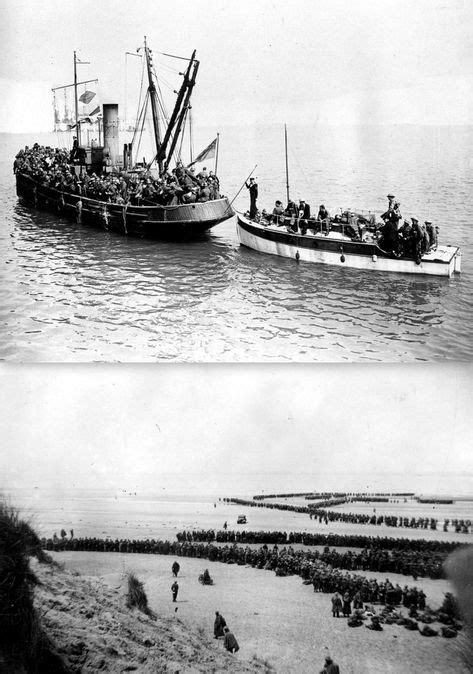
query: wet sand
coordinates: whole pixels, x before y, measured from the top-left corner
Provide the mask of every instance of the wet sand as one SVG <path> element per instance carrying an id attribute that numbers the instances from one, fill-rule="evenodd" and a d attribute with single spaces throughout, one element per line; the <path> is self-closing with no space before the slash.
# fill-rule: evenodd
<path id="1" fill-rule="evenodd" d="M 213 621 L 216 609 L 221 612 L 234 632 L 241 649 L 235 657 L 248 661 L 255 655 L 271 664 L 277 672 L 300 673 L 320 671 L 327 651 L 338 662 L 343 673 L 385 673 L 426 672 L 442 674 L 446 672 L 467 672 L 458 655 L 458 640 L 447 640 L 440 637 L 428 639 L 397 625 L 386 625 L 383 632 L 377 633 L 363 627 L 349 628 L 345 620 L 332 618 L 330 594 L 315 593 L 296 576 L 277 578 L 273 572 L 189 558 L 177 558 L 181 566 L 178 581 L 180 587 L 177 604 L 172 604 L 170 587 L 173 581 L 171 568 L 174 557 L 155 555 L 79 552 L 54 553 L 55 559 L 64 563 L 67 569 L 78 571 L 81 575 L 100 578 L 104 586 L 124 592 L 124 573 L 132 569 L 144 583 L 150 605 L 158 614 L 166 617 L 177 616 L 187 625 L 202 629 L 212 637 Z M 423 588 L 432 607 L 436 608 L 450 587 L 448 581 L 440 580 L 418 579 L 416 585 Z M 207 567 L 214 580 L 214 586 L 201 586 L 197 576 Z M 389 574 L 391 581 L 405 584 L 408 577 Z M 386 574 L 364 572 L 368 576 L 386 579 Z"/>
<path id="2" fill-rule="evenodd" d="M 222 529 L 224 522 L 228 523 L 229 530 L 242 531 L 262 530 L 290 532 L 309 532 L 314 533 L 420 539 L 469 543 L 473 542 L 473 534 L 462 534 L 424 529 L 395 528 L 382 525 L 365 525 L 346 522 L 332 522 L 326 523 L 310 519 L 309 515 L 288 511 L 228 504 L 217 500 L 215 506 L 211 501 L 168 502 L 158 501 L 152 502 L 135 499 L 109 499 L 109 500 L 78 505 L 74 502 L 64 502 L 60 511 L 55 503 L 53 513 L 49 504 L 35 504 L 35 508 L 22 508 L 26 516 L 30 515 L 35 528 L 43 536 L 50 537 L 64 528 L 68 531 L 73 528 L 76 538 L 86 536 L 139 539 L 154 538 L 174 540 L 178 531 L 194 529 Z M 237 525 L 238 514 L 246 514 L 247 524 Z M 403 509 L 399 506 L 399 514 L 403 514 Z"/>

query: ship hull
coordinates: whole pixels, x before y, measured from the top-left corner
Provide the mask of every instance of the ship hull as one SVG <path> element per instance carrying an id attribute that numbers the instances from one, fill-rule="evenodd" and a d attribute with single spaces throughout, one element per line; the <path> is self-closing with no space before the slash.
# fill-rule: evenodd
<path id="1" fill-rule="evenodd" d="M 89 225 L 126 235 L 154 239 L 187 239 L 194 238 L 234 215 L 234 211 L 226 197 L 211 201 L 169 206 L 143 206 L 115 204 L 66 192 L 41 184 L 30 176 L 22 173 L 16 173 L 16 190 L 19 198 L 39 209 L 45 209 L 73 220 L 80 224 Z"/>
<path id="2" fill-rule="evenodd" d="M 324 233 L 308 234 L 290 233 L 283 228 L 272 226 L 265 226 L 237 213 L 237 232 L 241 245 L 260 252 L 294 259 L 300 261 L 372 271 L 393 272 L 409 274 L 450 277 L 453 273 L 461 271 L 461 258 L 460 249 L 455 246 L 439 246 L 423 256 L 419 264 L 412 258 L 404 257 L 400 258 L 392 256 L 381 249 L 375 242 L 369 243 L 358 241 L 353 241 L 348 237 L 332 232 L 326 237 Z"/>

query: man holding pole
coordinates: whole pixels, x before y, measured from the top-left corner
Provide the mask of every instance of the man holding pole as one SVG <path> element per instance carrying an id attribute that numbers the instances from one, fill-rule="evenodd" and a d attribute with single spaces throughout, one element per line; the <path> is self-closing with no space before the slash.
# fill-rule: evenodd
<path id="1" fill-rule="evenodd" d="M 250 200 L 250 210 L 249 215 L 250 219 L 255 219 L 257 212 L 257 207 L 256 203 L 258 195 L 258 186 L 254 178 L 250 178 L 249 183 L 245 181 L 245 187 L 249 190 Z"/>

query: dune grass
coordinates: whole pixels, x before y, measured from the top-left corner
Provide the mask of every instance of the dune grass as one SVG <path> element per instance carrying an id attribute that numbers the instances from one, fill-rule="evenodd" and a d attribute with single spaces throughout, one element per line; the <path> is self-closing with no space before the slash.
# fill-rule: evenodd
<path id="1" fill-rule="evenodd" d="M 128 572 L 127 575 L 128 590 L 126 603 L 129 608 L 136 608 L 155 620 L 157 615 L 149 608 L 147 596 L 142 583 L 133 572 Z"/>
<path id="2" fill-rule="evenodd" d="M 55 658 L 52 645 L 42 629 L 40 618 L 34 606 L 34 589 L 38 581 L 30 566 L 30 557 L 34 556 L 42 563 L 50 561 L 48 556 L 42 551 L 40 539 L 29 523 L 22 519 L 18 511 L 3 500 L 0 501 L 0 670 L 20 672 L 62 672 L 66 671 L 59 659 Z"/>

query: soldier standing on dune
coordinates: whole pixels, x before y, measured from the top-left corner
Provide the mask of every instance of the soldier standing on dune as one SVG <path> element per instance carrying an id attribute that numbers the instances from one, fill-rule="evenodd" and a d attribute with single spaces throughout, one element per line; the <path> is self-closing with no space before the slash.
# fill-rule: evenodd
<path id="1" fill-rule="evenodd" d="M 224 627 L 224 646 L 226 650 L 232 653 L 236 653 L 239 649 L 238 643 L 235 637 L 228 627 Z"/>
<path id="2" fill-rule="evenodd" d="M 171 587 L 172 593 L 172 601 L 175 602 L 176 602 L 179 588 L 177 581 L 174 581 L 174 582 Z"/>

